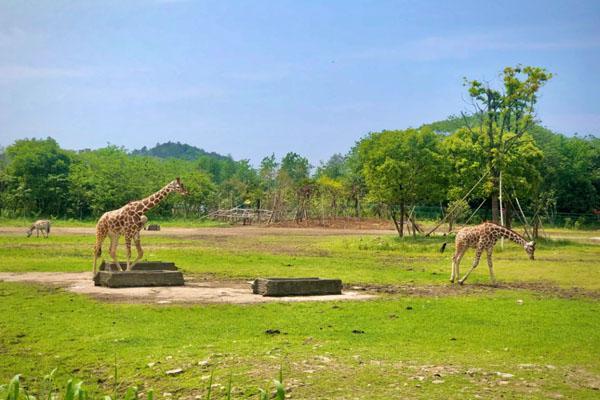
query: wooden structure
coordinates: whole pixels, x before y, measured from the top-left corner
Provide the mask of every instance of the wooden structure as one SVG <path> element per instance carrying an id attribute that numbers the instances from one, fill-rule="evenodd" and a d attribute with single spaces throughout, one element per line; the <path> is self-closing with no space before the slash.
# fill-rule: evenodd
<path id="1" fill-rule="evenodd" d="M 263 209 L 249 208 L 235 207 L 230 209 L 219 209 L 209 214 L 208 217 L 219 220 L 227 221 L 231 223 L 237 223 L 242 222 L 243 224 L 260 223 L 265 223 L 270 220 L 273 212 L 271 210 Z"/>
<path id="2" fill-rule="evenodd" d="M 342 292 L 342 281 L 338 279 L 302 278 L 257 278 L 252 285 L 253 293 L 265 296 L 281 297 L 282 296 L 296 296 L 319 295 L 340 295 Z"/>

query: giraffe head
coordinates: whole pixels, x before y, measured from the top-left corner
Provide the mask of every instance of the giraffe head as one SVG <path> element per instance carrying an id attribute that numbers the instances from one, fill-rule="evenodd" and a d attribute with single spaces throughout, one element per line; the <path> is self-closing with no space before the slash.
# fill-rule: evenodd
<path id="1" fill-rule="evenodd" d="M 169 183 L 169 187 L 172 191 L 177 192 L 183 195 L 187 195 L 189 193 L 185 187 L 184 186 L 179 177 L 176 178 L 176 179 Z"/>
<path id="2" fill-rule="evenodd" d="M 535 245 L 535 241 L 531 241 L 524 244 L 524 248 L 526 252 L 531 260 L 534 260 Z"/>

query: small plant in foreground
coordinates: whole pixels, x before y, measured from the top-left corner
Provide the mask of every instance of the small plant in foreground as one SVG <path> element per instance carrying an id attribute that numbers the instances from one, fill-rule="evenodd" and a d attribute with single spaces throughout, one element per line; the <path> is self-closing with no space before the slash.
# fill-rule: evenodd
<path id="1" fill-rule="evenodd" d="M 15 375 L 11 380 L 8 385 L 0 385 L 0 399 L 2 396 L 6 400 L 90 400 L 93 398 L 82 388 L 83 380 L 76 383 L 71 379 L 68 380 L 63 393 L 54 386 L 54 380 L 55 368 L 52 372 L 44 377 L 43 384 L 36 396 L 29 394 L 21 385 L 21 375 Z M 279 378 L 274 380 L 275 390 L 275 400 L 285 400 L 285 388 L 283 384 L 283 371 L 280 367 Z M 128 388 L 122 400 L 139 400 L 139 391 L 137 386 Z M 213 369 L 210 376 L 207 389 L 206 400 L 211 400 L 214 371 Z M 109 395 L 102 396 L 102 400 L 119 400 L 117 389 L 117 382 L 115 378 L 115 389 L 112 397 Z M 225 395 L 227 400 L 231 400 L 232 390 L 232 376 L 230 375 Z M 271 398 L 268 389 L 260 389 L 259 400 L 267 400 Z M 150 389 L 146 395 L 146 400 L 154 400 L 154 391 Z"/>
<path id="2" fill-rule="evenodd" d="M 0 385 L 0 395 L 6 394 L 5 400 L 86 400 L 90 399 L 89 393 L 82 388 L 83 381 L 74 383 L 73 379 L 68 379 L 63 393 L 55 389 L 53 377 L 56 370 L 55 368 L 50 374 L 44 377 L 44 384 L 37 397 L 28 393 L 25 389 L 21 387 L 21 377 L 19 374 L 14 376 L 11 380 L 8 385 Z M 138 388 L 134 386 L 127 389 L 123 400 L 139 400 Z M 103 396 L 103 400 L 119 400 L 115 393 L 114 398 L 108 395 Z M 153 390 L 149 390 L 147 394 L 147 400 L 154 400 Z"/>

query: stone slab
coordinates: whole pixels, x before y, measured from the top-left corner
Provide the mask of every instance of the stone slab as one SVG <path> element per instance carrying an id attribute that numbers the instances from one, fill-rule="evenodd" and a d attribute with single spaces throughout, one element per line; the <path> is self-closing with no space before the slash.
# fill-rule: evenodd
<path id="1" fill-rule="evenodd" d="M 95 286 L 101 286 L 113 288 L 136 287 L 171 286 L 184 286 L 183 274 L 179 271 L 133 271 L 123 271 L 119 272 L 105 271 L 98 272 L 94 278 L 94 282 Z"/>
<path id="2" fill-rule="evenodd" d="M 340 295 L 342 292 L 342 283 L 340 279 L 323 279 L 311 277 L 309 278 L 259 278 L 254 281 L 252 285 L 253 293 L 265 296 L 281 297 L 282 296 L 301 296 L 324 295 Z"/>
<path id="3" fill-rule="evenodd" d="M 177 271 L 178 269 L 173 262 L 151 261 L 141 261 L 132 266 L 132 271 Z M 109 262 L 103 261 L 100 266 L 100 271 L 123 271 L 126 267 L 126 262 L 119 262 L 121 268 L 119 269 L 114 262 Z"/>

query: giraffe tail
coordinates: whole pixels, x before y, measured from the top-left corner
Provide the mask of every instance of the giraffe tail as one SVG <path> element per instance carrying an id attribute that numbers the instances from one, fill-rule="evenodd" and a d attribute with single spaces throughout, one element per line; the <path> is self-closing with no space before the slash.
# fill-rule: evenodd
<path id="1" fill-rule="evenodd" d="M 102 244 L 107 234 L 103 233 L 97 232 L 96 242 L 94 246 L 94 252 L 93 271 L 94 275 L 96 274 L 97 266 L 97 260 L 102 254 Z"/>
<path id="2" fill-rule="evenodd" d="M 444 234 L 445 241 L 444 242 L 439 250 L 440 253 L 444 253 L 445 250 L 449 241 L 449 237 L 447 237 L 451 234 L 450 233 Z M 455 233 L 452 234 L 455 235 Z"/>

